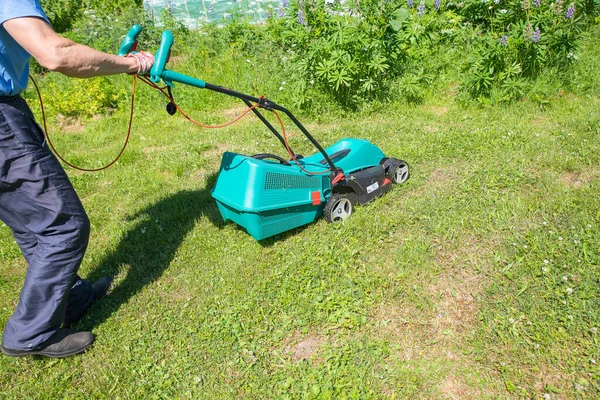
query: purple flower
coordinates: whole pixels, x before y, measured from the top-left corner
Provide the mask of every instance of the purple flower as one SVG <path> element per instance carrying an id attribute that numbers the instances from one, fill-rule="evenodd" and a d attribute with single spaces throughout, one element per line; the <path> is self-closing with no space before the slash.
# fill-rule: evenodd
<path id="1" fill-rule="evenodd" d="M 533 4 L 535 8 L 539 8 L 541 4 L 541 0 L 533 0 Z"/>
<path id="2" fill-rule="evenodd" d="M 298 10 L 297 22 L 301 25 L 305 25 L 305 21 L 304 14 L 302 10 Z"/>
<path id="3" fill-rule="evenodd" d="M 535 43 L 539 42 L 541 35 L 541 33 L 539 27 L 536 27 L 536 28 L 531 37 L 532 42 Z"/>
<path id="4" fill-rule="evenodd" d="M 208 8 L 208 12 L 211 14 L 214 13 L 214 7 L 211 3 Z"/>
<path id="5" fill-rule="evenodd" d="M 172 14 L 174 10 L 174 8 L 172 0 L 167 0 L 167 9 L 170 14 Z"/>
<path id="6" fill-rule="evenodd" d="M 407 0 L 407 4 L 409 8 L 412 8 L 413 6 L 413 0 Z"/>
<path id="7" fill-rule="evenodd" d="M 439 10 L 441 5 L 441 0 L 434 0 L 434 6 L 436 10 Z"/>
<path id="8" fill-rule="evenodd" d="M 505 46 L 509 45 L 508 44 L 508 37 L 507 35 L 503 35 L 500 39 L 500 43 Z"/>
<path id="9" fill-rule="evenodd" d="M 283 18 L 283 17 L 285 14 L 282 8 L 280 6 L 277 11 L 277 14 L 278 18 Z"/>
<path id="10" fill-rule="evenodd" d="M 269 19 L 271 16 L 271 14 L 268 10 L 266 13 L 266 19 Z"/>
<path id="11" fill-rule="evenodd" d="M 289 0 L 282 0 L 282 6 L 285 10 L 286 9 L 289 7 Z"/>
<path id="12" fill-rule="evenodd" d="M 421 0 L 421 1 L 418 7 L 417 8 L 418 12 L 418 16 L 420 16 L 424 15 L 425 11 L 425 7 L 424 0 Z"/>
<path id="13" fill-rule="evenodd" d="M 572 19 L 574 16 L 575 11 L 575 7 L 574 3 L 571 3 L 566 12 L 565 17 L 568 19 Z"/>

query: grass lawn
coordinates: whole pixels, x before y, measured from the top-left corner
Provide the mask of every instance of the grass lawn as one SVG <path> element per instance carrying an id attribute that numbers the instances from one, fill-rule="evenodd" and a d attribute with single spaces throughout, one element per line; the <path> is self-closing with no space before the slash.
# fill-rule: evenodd
<path id="1" fill-rule="evenodd" d="M 587 95 L 558 95 L 543 109 L 532 103 L 481 109 L 459 107 L 448 92 L 417 106 L 393 105 L 381 111 L 338 117 L 300 118 L 325 147 L 344 137 L 367 138 L 389 155 L 407 160 L 411 166 L 411 180 L 374 202 L 357 208 L 351 220 L 331 226 L 323 220 L 258 243 L 234 224 L 223 223 L 210 193 L 223 151 L 285 154 L 275 140 L 254 116 L 223 130 L 201 130 L 179 117 L 168 117 L 156 95 L 141 95 L 130 145 L 117 165 L 99 174 L 67 170 L 90 216 L 92 227 L 90 247 L 79 273 L 92 279 L 108 274 L 116 276 L 111 294 L 97 303 L 76 328 L 95 332 L 98 340 L 85 354 L 63 360 L 0 357 L 0 398 L 215 399 L 248 398 L 282 399 L 373 398 L 592 398 L 600 396 L 600 98 L 597 91 Z M 127 115 L 120 113 L 77 126 L 51 127 L 57 147 L 74 163 L 97 168 L 117 154 L 126 130 Z M 4 325 L 15 308 L 27 266 L 7 226 L 0 226 L 0 326 Z M 186 107 L 196 119 L 224 121 L 244 109 L 231 102 L 231 108 L 198 115 L 190 104 Z M 315 152 L 297 131 L 290 130 L 291 146 L 304 155 Z"/>

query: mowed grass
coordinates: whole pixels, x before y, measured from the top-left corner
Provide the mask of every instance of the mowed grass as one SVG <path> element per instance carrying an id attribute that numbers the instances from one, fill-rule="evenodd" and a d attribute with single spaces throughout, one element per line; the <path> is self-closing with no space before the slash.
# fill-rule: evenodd
<path id="1" fill-rule="evenodd" d="M 323 220 L 258 243 L 234 224 L 224 224 L 210 195 L 223 151 L 285 154 L 278 143 L 254 116 L 221 130 L 202 130 L 164 112 L 157 95 L 141 95 L 130 145 L 117 165 L 99 174 L 67 170 L 90 216 L 92 227 L 90 247 L 79 273 L 92 279 L 108 274 L 116 276 L 110 295 L 96 303 L 76 328 L 95 332 L 97 340 L 86 354 L 62 360 L 0 357 L 0 398 L 217 399 L 250 398 L 280 399 L 375 398 L 595 398 L 600 394 L 600 200 L 600 98 L 597 93 L 558 96 L 544 109 L 529 103 L 485 109 L 461 108 L 448 96 L 431 99 L 421 106 L 394 105 L 376 112 L 301 119 L 325 147 L 344 137 L 366 138 L 379 146 L 387 155 L 407 160 L 411 166 L 411 179 L 378 200 L 358 208 L 344 224 L 330 225 Z M 127 115 L 120 113 L 67 128 L 50 127 L 57 146 L 70 160 L 87 167 L 98 167 L 117 154 L 126 131 Z M 26 266 L 7 226 L 0 227 L 0 325 L 4 325 L 16 306 Z M 244 109 L 233 101 L 229 108 L 191 115 L 199 120 L 224 121 Z M 315 151 L 289 123 L 291 146 L 306 155 Z M 597 66 L 597 51 L 584 67 Z"/>

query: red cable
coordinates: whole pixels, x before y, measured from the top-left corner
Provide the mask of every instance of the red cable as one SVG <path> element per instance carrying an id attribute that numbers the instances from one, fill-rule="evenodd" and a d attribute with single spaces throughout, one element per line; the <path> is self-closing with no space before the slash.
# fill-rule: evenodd
<path id="1" fill-rule="evenodd" d="M 100 168 L 90 169 L 75 166 L 60 155 L 52 142 L 48 133 L 45 114 L 41 93 L 37 84 L 33 77 L 30 74 L 30 78 L 36 88 L 41 107 L 42 116 L 45 136 L 52 149 L 58 158 L 71 167 L 77 170 L 88 172 L 95 172 L 103 170 L 113 165 L 121 156 L 127 146 L 130 137 L 134 110 L 134 105 L 136 81 L 136 76 L 134 76 L 132 90 L 131 103 L 131 107 L 129 123 L 126 139 L 124 144 L 121 150 L 115 159 L 108 164 Z"/>
<path id="2" fill-rule="evenodd" d="M 134 106 L 136 83 L 136 75 L 133 76 L 133 80 L 131 102 L 131 108 L 127 134 L 125 142 L 121 150 L 115 159 L 108 164 L 100 168 L 90 169 L 82 168 L 74 165 L 61 156 L 56 149 L 50 138 L 47 128 L 44 108 L 41 93 L 37 84 L 33 77 L 30 74 L 30 78 L 36 89 L 40 103 L 45 134 L 46 138 L 52 149 L 58 158 L 71 167 L 77 170 L 88 172 L 95 172 L 103 170 L 113 165 L 121 156 L 127 146 L 130 137 L 134 110 Z M 214 129 L 226 127 L 238 121 L 259 105 L 258 103 L 250 107 L 232 121 L 218 125 L 207 125 L 199 123 L 187 115 L 164 90 L 165 87 L 161 88 L 144 76 L 139 76 L 140 80 L 163 94 L 176 108 L 179 113 L 192 123 L 203 128 Z M 288 143 L 284 124 L 280 116 L 275 110 L 271 110 L 275 115 L 279 122 L 281 127 L 285 146 L 290 157 L 297 165 L 304 172 L 311 175 L 318 175 L 327 173 L 332 170 L 329 168 L 321 172 L 315 172 L 307 171 L 296 159 Z"/>
<path id="3" fill-rule="evenodd" d="M 294 155 L 289 146 L 286 135 L 285 127 L 282 120 L 279 115 L 275 110 L 272 110 L 279 122 L 282 130 L 282 134 L 284 141 L 285 146 L 288 153 L 290 157 L 297 165 L 301 170 L 308 174 L 313 175 L 318 175 L 328 173 L 332 169 L 328 168 L 321 172 L 312 172 L 308 171 L 304 168 L 302 166 L 296 159 Z"/>
<path id="4" fill-rule="evenodd" d="M 159 87 L 145 77 L 140 77 L 140 80 L 161 93 L 168 98 L 170 102 L 174 105 L 179 113 L 183 116 L 190 122 L 198 126 L 203 128 L 214 129 L 226 127 L 238 121 L 250 112 L 254 108 L 258 107 L 258 104 L 253 105 L 247 109 L 240 115 L 233 120 L 229 122 L 223 124 L 217 125 L 206 125 L 198 122 L 193 119 L 186 114 L 164 90 L 165 89 Z"/>

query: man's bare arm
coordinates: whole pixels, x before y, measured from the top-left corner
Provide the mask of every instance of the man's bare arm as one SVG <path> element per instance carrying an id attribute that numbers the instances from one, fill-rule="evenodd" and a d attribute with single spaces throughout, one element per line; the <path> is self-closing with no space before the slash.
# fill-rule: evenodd
<path id="1" fill-rule="evenodd" d="M 138 62 L 133 58 L 121 57 L 101 52 L 84 45 L 79 44 L 58 35 L 44 19 L 33 17 L 23 17 L 4 21 L 3 26 L 12 37 L 45 68 L 62 73 L 68 76 L 81 78 L 122 73 L 136 73 L 138 69 Z"/>

